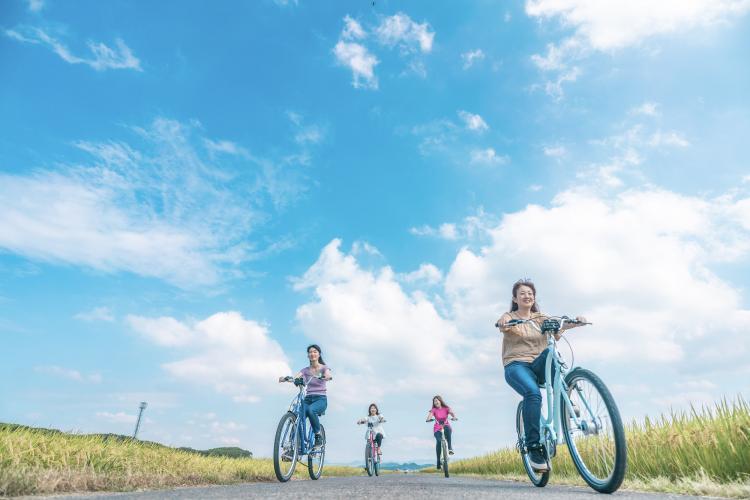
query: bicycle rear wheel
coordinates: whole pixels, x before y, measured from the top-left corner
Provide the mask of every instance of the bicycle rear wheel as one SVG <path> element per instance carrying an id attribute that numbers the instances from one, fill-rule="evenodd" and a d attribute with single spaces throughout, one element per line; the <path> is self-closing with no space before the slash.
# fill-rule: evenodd
<path id="1" fill-rule="evenodd" d="M 298 460 L 298 445 L 296 420 L 296 416 L 293 412 L 288 412 L 282 416 L 277 428 L 274 445 L 274 469 L 277 479 L 281 482 L 285 482 L 289 480 L 293 474 Z"/>
<path id="2" fill-rule="evenodd" d="M 442 459 L 443 463 L 442 466 L 444 473 L 444 475 L 447 479 L 449 476 L 449 454 L 447 441 L 443 434 L 442 445 Z"/>
<path id="3" fill-rule="evenodd" d="M 528 443 L 525 442 L 525 430 L 523 422 L 523 401 L 521 401 L 517 407 L 516 424 L 518 439 L 517 446 L 521 454 L 522 462 L 525 470 L 529 478 L 534 485 L 538 487 L 542 487 L 546 486 L 549 480 L 550 472 L 549 471 L 540 472 L 533 469 L 531 465 L 527 447 Z"/>
<path id="4" fill-rule="evenodd" d="M 308 454 L 308 472 L 311 479 L 316 480 L 321 476 L 324 463 L 326 441 L 325 430 L 322 424 L 320 426 L 320 432 L 322 440 L 322 444 L 321 448 L 317 450 L 313 449 Z"/>
<path id="5" fill-rule="evenodd" d="M 567 406 L 563 404 L 561 414 L 562 425 L 566 443 L 576 468 L 586 483 L 598 492 L 611 493 L 617 490 L 623 481 L 627 465 L 627 453 L 625 436 L 620 414 L 613 397 L 601 379 L 591 371 L 579 368 L 569 373 L 565 378 L 574 413 L 579 414 L 579 424 L 576 423 Z"/>
<path id="6" fill-rule="evenodd" d="M 374 465 L 372 449 L 371 445 L 369 443 L 366 445 L 365 456 L 365 468 L 367 472 L 368 476 L 372 476 L 374 472 Z"/>

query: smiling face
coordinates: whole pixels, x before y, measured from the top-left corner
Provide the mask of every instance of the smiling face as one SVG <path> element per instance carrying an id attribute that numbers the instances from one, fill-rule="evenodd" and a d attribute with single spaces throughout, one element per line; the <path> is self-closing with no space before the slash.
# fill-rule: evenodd
<path id="1" fill-rule="evenodd" d="M 369 406 L 369 414 L 370 416 L 374 416 L 377 415 L 377 408 L 374 404 Z"/>
<path id="2" fill-rule="evenodd" d="M 440 400 L 441 399 L 435 398 L 433 400 L 433 407 L 438 408 L 439 408 L 443 405 L 442 404 Z"/>
<path id="3" fill-rule="evenodd" d="M 526 285 L 522 285 L 517 288 L 515 296 L 513 297 L 513 301 L 521 308 L 525 309 L 529 309 L 533 306 L 535 301 L 535 297 L 534 290 L 530 287 Z"/>
<path id="4" fill-rule="evenodd" d="M 316 348 L 312 347 L 311 346 L 308 350 L 308 358 L 311 364 L 314 363 L 318 363 L 320 357 L 320 353 L 319 352 Z"/>

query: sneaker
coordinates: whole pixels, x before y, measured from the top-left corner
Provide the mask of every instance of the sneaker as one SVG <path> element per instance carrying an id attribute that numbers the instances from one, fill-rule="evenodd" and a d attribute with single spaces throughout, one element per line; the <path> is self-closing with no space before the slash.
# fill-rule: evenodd
<path id="1" fill-rule="evenodd" d="M 449 449 L 449 455 L 454 455 L 454 451 L 451 449 Z"/>
<path id="2" fill-rule="evenodd" d="M 537 448 L 529 449 L 528 457 L 530 465 L 534 470 L 542 472 L 546 471 L 549 469 L 544 455 L 541 448 Z"/>
<path id="3" fill-rule="evenodd" d="M 314 448 L 317 449 L 321 448 L 323 444 L 322 435 L 320 434 L 315 434 L 314 443 Z"/>
<path id="4" fill-rule="evenodd" d="M 436 468 L 437 470 L 441 470 L 441 464 L 437 464 Z"/>

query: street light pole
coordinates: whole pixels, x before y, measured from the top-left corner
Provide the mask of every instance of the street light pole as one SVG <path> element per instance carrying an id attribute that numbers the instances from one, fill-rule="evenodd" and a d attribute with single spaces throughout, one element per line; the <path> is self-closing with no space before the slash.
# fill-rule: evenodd
<path id="1" fill-rule="evenodd" d="M 133 436 L 133 440 L 137 438 L 137 434 L 139 430 L 140 425 L 143 412 L 147 406 L 147 402 L 141 402 L 139 406 L 139 412 L 134 432 Z"/>

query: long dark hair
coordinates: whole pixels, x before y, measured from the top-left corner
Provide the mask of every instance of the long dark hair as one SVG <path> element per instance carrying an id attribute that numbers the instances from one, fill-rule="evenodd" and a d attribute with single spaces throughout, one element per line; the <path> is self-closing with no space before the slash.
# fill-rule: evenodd
<path id="1" fill-rule="evenodd" d="M 319 354 L 319 364 L 324 365 L 326 364 L 323 359 L 322 356 L 322 351 L 320 347 L 316 344 L 312 344 L 307 347 L 306 352 L 309 353 L 310 348 L 313 348 L 317 350 Z"/>
<path id="2" fill-rule="evenodd" d="M 376 415 L 379 415 L 379 411 L 378 407 L 375 403 L 371 403 L 368 408 L 367 415 L 370 416 L 370 409 L 373 407 L 375 407 L 376 411 Z"/>
<path id="3" fill-rule="evenodd" d="M 436 399 L 438 399 L 440 401 L 441 405 L 441 407 L 449 408 L 449 406 L 448 406 L 440 395 L 435 395 L 432 399 L 432 407 L 435 408 L 434 401 Z"/>
<path id="4" fill-rule="evenodd" d="M 537 293 L 533 282 L 527 279 L 521 279 L 514 283 L 512 290 L 512 298 L 511 300 L 510 313 L 519 309 L 518 303 L 513 300 L 516 296 L 517 291 L 521 286 L 525 286 L 529 287 L 532 291 L 534 295 L 534 304 L 532 305 L 531 312 L 539 312 L 538 302 L 537 304 L 536 297 Z"/>

